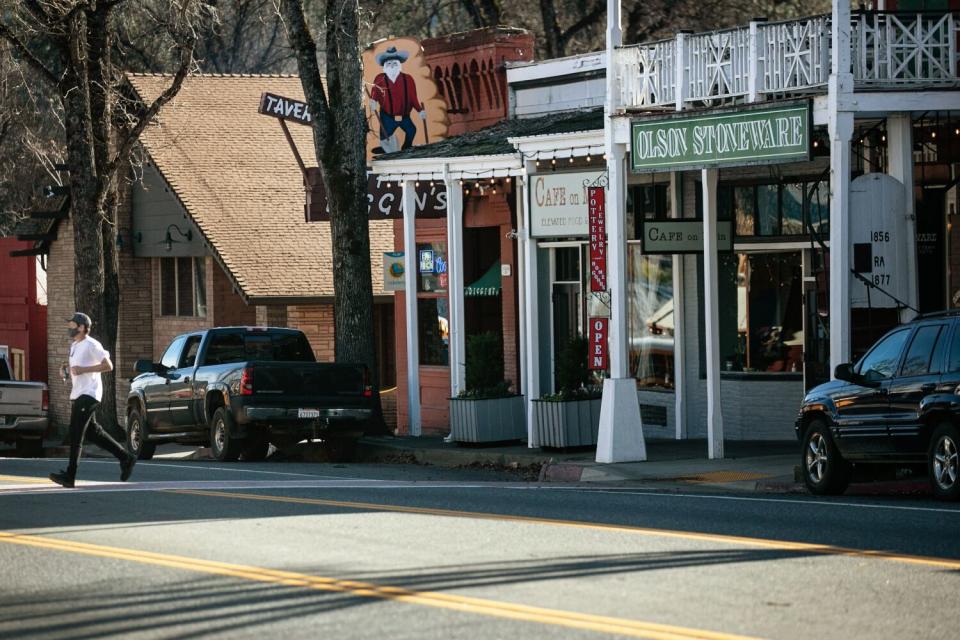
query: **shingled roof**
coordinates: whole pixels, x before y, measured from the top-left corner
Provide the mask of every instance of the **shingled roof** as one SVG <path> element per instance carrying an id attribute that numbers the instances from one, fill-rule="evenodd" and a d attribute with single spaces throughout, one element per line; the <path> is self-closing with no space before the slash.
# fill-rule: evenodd
<path id="1" fill-rule="evenodd" d="M 261 93 L 270 92 L 302 101 L 304 92 L 296 76 L 208 75 L 188 77 L 178 95 L 162 109 L 156 123 L 144 132 L 140 142 L 243 295 L 250 303 L 291 302 L 332 297 L 333 293 L 331 240 L 329 222 L 305 223 L 303 177 L 276 119 L 257 113 Z M 381 253 L 394 250 L 392 221 L 370 221 L 371 261 L 374 294 L 383 293 Z M 150 101 L 167 87 L 171 78 L 157 75 L 129 75 L 129 82 L 144 100 Z M 289 130 L 308 167 L 314 157 L 311 128 L 292 124 Z"/>
<path id="2" fill-rule="evenodd" d="M 510 138 L 528 136 L 565 134 L 586 131 L 603 130 L 603 109 L 593 109 L 538 117 L 506 120 L 482 129 L 447 138 L 430 144 L 412 147 L 405 150 L 379 156 L 377 160 L 384 161 L 412 159 L 462 157 L 493 155 L 506 155 L 516 153 L 516 148 L 509 142 Z"/>

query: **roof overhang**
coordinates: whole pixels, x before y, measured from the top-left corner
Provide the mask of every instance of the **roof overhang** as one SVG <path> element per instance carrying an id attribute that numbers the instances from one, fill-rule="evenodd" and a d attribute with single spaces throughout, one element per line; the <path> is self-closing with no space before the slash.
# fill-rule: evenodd
<path id="1" fill-rule="evenodd" d="M 542 159 L 600 156 L 605 152 L 605 141 L 603 128 L 595 130 L 557 134 L 546 134 L 508 138 L 509 142 L 525 157 L 544 158 Z"/>
<path id="2" fill-rule="evenodd" d="M 506 177 L 520 175 L 522 171 L 522 159 L 519 154 L 492 155 L 456 157 L 444 157 L 386 160 L 373 160 L 371 172 L 385 179 L 398 181 L 409 180 L 454 180 L 464 178 L 474 178 L 478 176 L 491 177 Z"/>

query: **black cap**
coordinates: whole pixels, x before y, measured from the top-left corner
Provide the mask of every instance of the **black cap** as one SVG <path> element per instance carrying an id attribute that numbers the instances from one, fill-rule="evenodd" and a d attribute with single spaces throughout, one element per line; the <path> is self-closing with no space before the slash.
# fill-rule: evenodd
<path id="1" fill-rule="evenodd" d="M 84 325 L 89 329 L 92 325 L 92 320 L 88 315 L 81 312 L 75 312 L 72 317 L 68 318 L 65 322 L 73 322 L 79 325 Z"/>

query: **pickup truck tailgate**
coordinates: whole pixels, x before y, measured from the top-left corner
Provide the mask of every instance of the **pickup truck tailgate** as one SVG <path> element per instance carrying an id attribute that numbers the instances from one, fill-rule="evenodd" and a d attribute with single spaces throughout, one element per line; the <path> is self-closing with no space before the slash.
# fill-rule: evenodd
<path id="1" fill-rule="evenodd" d="M 355 365 L 328 363 L 288 363 L 259 362 L 253 364 L 254 394 L 281 395 L 285 399 L 300 401 L 309 399 L 315 402 L 321 398 L 347 400 L 353 398 L 364 401 L 365 377 L 363 368 Z"/>
<path id="2" fill-rule="evenodd" d="M 43 402 L 43 394 L 45 387 L 44 383 L 30 382 L 2 381 L 0 385 L 0 416 L 38 417 L 44 415 Z"/>

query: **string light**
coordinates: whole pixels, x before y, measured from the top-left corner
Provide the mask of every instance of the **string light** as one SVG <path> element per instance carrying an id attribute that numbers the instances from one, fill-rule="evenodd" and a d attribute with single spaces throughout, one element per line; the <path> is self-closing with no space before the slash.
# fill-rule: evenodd
<path id="1" fill-rule="evenodd" d="M 588 152 L 588 155 L 586 157 L 586 162 L 589 163 L 591 162 L 591 157 Z"/>
<path id="2" fill-rule="evenodd" d="M 569 163 L 571 163 L 571 165 L 574 161 L 574 157 L 571 155 L 569 158 Z"/>
<path id="3" fill-rule="evenodd" d="M 936 139 L 937 135 L 936 131 L 933 131 L 931 135 L 932 140 L 933 139 Z"/>
<path id="4" fill-rule="evenodd" d="M 493 185 L 495 184 L 495 182 L 494 178 L 491 178 L 490 180 L 490 184 Z"/>
<path id="5" fill-rule="evenodd" d="M 817 148 L 819 145 L 819 144 L 817 140 L 814 140 L 813 143 L 813 148 Z"/>
<path id="6" fill-rule="evenodd" d="M 556 164 L 556 158 L 552 158 L 551 161 L 551 163 L 554 167 Z"/>

